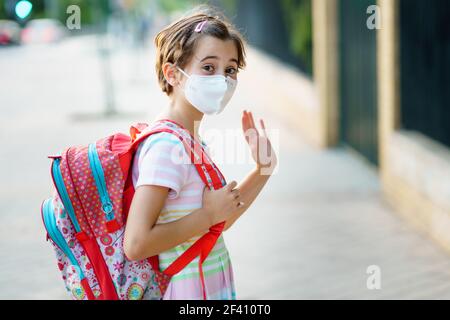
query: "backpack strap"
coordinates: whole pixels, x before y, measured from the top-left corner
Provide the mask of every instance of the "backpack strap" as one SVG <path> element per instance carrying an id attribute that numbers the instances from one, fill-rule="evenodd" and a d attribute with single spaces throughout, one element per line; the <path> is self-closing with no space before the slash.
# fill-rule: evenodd
<path id="1" fill-rule="evenodd" d="M 136 125 L 131 128 L 137 133 L 143 133 L 138 138 L 134 134 L 134 140 L 131 146 L 132 152 L 135 152 L 142 141 L 151 135 L 156 133 L 165 132 L 173 134 L 180 139 L 184 145 L 186 150 L 190 155 L 191 160 L 204 183 L 211 189 L 217 190 L 226 185 L 225 179 L 220 171 L 206 153 L 201 145 L 192 136 L 189 142 L 180 133 L 164 124 L 160 125 L 158 124 L 146 133 L 142 131 L 145 127 L 136 128 Z M 205 234 L 193 244 L 167 268 L 162 273 L 168 277 L 172 277 L 183 269 L 199 255 L 199 271 L 202 284 L 203 293 L 203 297 L 206 301 L 206 292 L 202 265 L 215 245 L 223 230 L 225 225 L 225 221 L 211 227 L 208 233 Z M 159 267 L 159 258 L 157 255 L 147 258 L 156 272 L 160 272 Z"/>
<path id="2" fill-rule="evenodd" d="M 148 126 L 147 124 L 143 123 L 138 123 L 136 124 L 131 126 L 130 129 L 130 136 L 132 141 L 134 142 L 136 139 L 138 134 L 142 133 Z"/>

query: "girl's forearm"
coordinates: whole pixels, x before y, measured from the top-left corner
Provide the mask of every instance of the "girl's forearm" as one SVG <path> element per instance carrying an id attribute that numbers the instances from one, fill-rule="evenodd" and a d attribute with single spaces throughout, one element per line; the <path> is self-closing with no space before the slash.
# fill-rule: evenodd
<path id="1" fill-rule="evenodd" d="M 139 244 L 133 245 L 133 251 L 137 253 L 132 260 L 141 260 L 155 255 L 175 247 L 196 236 L 206 233 L 212 225 L 208 214 L 204 208 L 200 208 L 191 212 L 189 215 L 172 222 L 161 224 L 155 224 L 149 232 L 142 232 L 141 238 L 135 242 Z M 258 167 L 251 171 L 237 187 L 240 191 L 240 200 L 245 204 L 236 210 L 226 222 L 224 230 L 230 228 L 234 223 L 248 208 L 256 198 L 270 177 L 270 175 L 262 175 Z"/>
<path id="2" fill-rule="evenodd" d="M 271 175 L 265 175 L 261 174 L 261 168 L 257 167 L 251 171 L 237 187 L 240 191 L 240 199 L 244 204 L 242 207 L 238 208 L 226 222 L 224 230 L 229 229 L 234 223 L 248 208 L 253 202 L 261 191 L 269 179 Z"/>
<path id="3" fill-rule="evenodd" d="M 155 224 L 151 230 L 145 234 L 142 235 L 143 238 L 139 241 L 141 249 L 139 250 L 140 254 L 137 260 L 144 259 L 155 255 L 173 248 L 197 235 L 204 234 L 211 226 L 208 215 L 203 208 L 201 208 L 191 212 L 189 215 L 172 222 L 161 224 Z"/>

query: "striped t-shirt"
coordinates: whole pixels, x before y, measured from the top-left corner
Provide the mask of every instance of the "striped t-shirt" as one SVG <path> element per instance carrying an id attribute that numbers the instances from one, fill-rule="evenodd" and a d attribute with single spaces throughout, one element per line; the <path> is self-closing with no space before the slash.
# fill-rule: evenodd
<path id="1" fill-rule="evenodd" d="M 156 223 L 161 224 L 177 220 L 193 211 L 202 207 L 202 198 L 205 185 L 195 167 L 190 161 L 182 143 L 177 137 L 170 133 L 162 132 L 151 135 L 140 144 L 135 156 L 132 169 L 132 178 L 135 189 L 143 185 L 155 185 L 164 186 L 170 189 L 167 199 Z M 235 289 L 232 268 L 229 255 L 222 234 L 216 244 L 202 265 L 205 282 L 205 286 L 208 299 L 235 299 Z M 198 257 L 177 274 L 173 276 L 163 299 L 203 299 L 203 294 L 198 265 Z M 169 250 L 159 254 L 160 269 L 164 270 L 198 239 L 202 236 L 199 235 Z M 208 147 L 202 142 L 206 152 Z"/>

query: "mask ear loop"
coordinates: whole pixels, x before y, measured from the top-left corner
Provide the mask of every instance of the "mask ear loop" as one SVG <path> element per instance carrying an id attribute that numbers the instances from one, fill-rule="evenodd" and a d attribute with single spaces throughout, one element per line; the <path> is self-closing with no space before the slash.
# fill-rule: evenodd
<path id="1" fill-rule="evenodd" d="M 187 73 L 177 66 L 175 67 L 188 78 L 190 78 L 190 77 Z"/>
<path id="2" fill-rule="evenodd" d="M 184 75 L 189 79 L 190 77 L 186 72 L 177 66 L 175 67 Z M 180 87 L 184 93 L 184 87 L 181 87 L 181 83 L 180 82 Z"/>

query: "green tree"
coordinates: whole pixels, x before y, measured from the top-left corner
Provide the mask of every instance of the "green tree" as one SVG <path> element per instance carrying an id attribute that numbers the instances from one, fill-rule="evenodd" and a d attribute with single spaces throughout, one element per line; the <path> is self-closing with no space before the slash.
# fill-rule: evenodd
<path id="1" fill-rule="evenodd" d="M 158 5 L 160 9 L 163 13 L 169 14 L 173 12 L 180 11 L 184 11 L 188 10 L 194 6 L 197 5 L 201 4 L 206 2 L 207 1 L 189 0 L 159 0 Z"/>
<path id="2" fill-rule="evenodd" d="M 312 9 L 311 0 L 282 0 L 282 5 L 285 17 L 286 24 L 289 32 L 290 42 L 290 46 L 293 53 L 300 58 L 305 65 L 308 73 L 312 74 Z"/>

